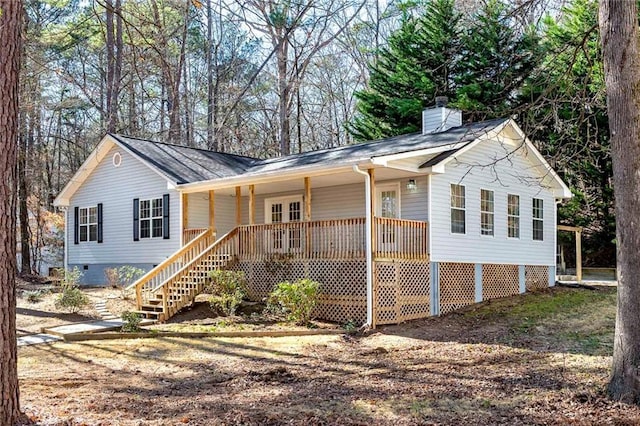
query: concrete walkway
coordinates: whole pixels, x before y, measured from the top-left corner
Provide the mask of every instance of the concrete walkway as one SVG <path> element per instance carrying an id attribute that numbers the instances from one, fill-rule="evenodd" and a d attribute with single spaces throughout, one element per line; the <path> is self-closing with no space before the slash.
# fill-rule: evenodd
<path id="1" fill-rule="evenodd" d="M 41 333 L 39 334 L 35 334 L 31 335 L 21 336 L 17 338 L 17 346 L 26 346 L 40 344 L 49 343 L 63 340 L 62 337 L 52 335 L 48 334 Z"/>
<path id="2" fill-rule="evenodd" d="M 69 324 L 42 329 L 42 333 L 17 337 L 17 345 L 20 346 L 49 343 L 64 340 L 65 335 L 78 334 L 96 333 L 119 330 L 125 322 L 111 313 L 106 308 L 106 301 L 100 301 L 95 303 L 95 308 L 100 315 L 102 319 L 93 321 Z M 156 321 L 145 319 L 140 322 L 141 326 L 153 324 Z"/>

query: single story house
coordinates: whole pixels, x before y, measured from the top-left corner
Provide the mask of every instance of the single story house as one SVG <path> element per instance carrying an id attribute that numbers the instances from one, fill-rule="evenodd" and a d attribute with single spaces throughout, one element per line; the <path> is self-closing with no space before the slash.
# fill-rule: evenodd
<path id="1" fill-rule="evenodd" d="M 280 281 L 308 277 L 322 283 L 318 317 L 338 321 L 356 320 L 370 325 L 394 323 L 443 313 L 478 302 L 555 284 L 556 235 L 556 205 L 572 193 L 510 117 L 463 125 L 461 112 L 440 106 L 423 111 L 423 132 L 369 142 L 263 160 L 110 134 L 106 135 L 54 202 L 66 210 L 65 267 L 82 269 L 84 283 L 105 283 L 104 268 L 131 265 L 150 271 L 135 284 L 139 308 L 149 317 L 165 320 L 187 304 L 202 290 L 208 270 L 218 267 L 245 271 L 251 298 L 260 300 Z"/>

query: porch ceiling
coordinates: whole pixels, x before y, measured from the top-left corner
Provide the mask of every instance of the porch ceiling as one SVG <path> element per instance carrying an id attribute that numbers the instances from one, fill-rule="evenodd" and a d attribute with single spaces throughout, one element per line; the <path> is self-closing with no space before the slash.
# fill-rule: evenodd
<path id="1" fill-rule="evenodd" d="M 364 183 L 364 177 L 352 171 L 343 171 L 325 175 L 310 176 L 311 180 L 311 187 L 316 188 L 336 186 L 358 183 Z M 256 195 L 261 194 L 270 194 L 283 192 L 298 191 L 304 190 L 304 179 L 298 178 L 299 179 L 280 180 L 267 183 L 256 184 L 254 191 Z M 418 176 L 419 174 L 408 171 L 399 170 L 382 167 L 375 167 L 375 182 L 381 181 L 396 180 Z M 235 186 L 231 186 L 226 188 L 216 188 L 215 193 L 223 195 L 235 195 Z M 243 185 L 241 188 L 243 196 L 249 196 L 248 185 Z"/>

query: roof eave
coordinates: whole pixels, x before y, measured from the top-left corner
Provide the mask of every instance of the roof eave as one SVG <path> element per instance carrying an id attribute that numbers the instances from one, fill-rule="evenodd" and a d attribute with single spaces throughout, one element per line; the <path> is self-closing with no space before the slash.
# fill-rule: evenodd
<path id="1" fill-rule="evenodd" d="M 69 207 L 71 199 L 76 192 L 112 148 L 116 146 L 135 158 L 164 179 L 166 180 L 169 188 L 178 184 L 167 176 L 159 171 L 156 167 L 150 164 L 123 144 L 116 135 L 110 134 L 106 134 L 83 163 L 67 184 L 54 200 L 53 205 L 57 207 Z"/>
<path id="2" fill-rule="evenodd" d="M 569 199 L 573 197 L 573 195 L 569 187 L 564 182 L 557 173 L 545 159 L 542 155 L 536 148 L 513 119 L 509 119 L 508 122 L 523 140 L 530 152 L 532 152 L 536 158 L 558 185 L 560 190 L 559 195 L 555 195 L 555 190 L 554 195 L 559 199 Z"/>
<path id="3" fill-rule="evenodd" d="M 360 158 L 332 164 L 331 166 L 324 165 L 302 166 L 290 169 L 285 171 L 281 170 L 272 170 L 265 172 L 250 173 L 236 176 L 175 185 L 175 189 L 181 192 L 188 193 L 197 192 L 205 190 L 212 190 L 252 184 L 257 184 L 289 180 L 301 177 L 309 177 L 318 176 L 340 172 L 351 171 L 354 164 L 361 166 L 375 166 L 370 158 Z"/>
<path id="4" fill-rule="evenodd" d="M 53 205 L 57 207 L 65 207 L 69 206 L 71 198 L 83 183 L 103 159 L 117 141 L 110 135 L 106 134 L 76 172 L 62 190 L 53 201 Z"/>

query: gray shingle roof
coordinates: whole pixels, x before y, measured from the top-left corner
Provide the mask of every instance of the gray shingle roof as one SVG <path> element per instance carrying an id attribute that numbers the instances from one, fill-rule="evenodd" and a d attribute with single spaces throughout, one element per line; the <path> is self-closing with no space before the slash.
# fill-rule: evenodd
<path id="1" fill-rule="evenodd" d="M 115 139 L 143 160 L 155 167 L 172 181 L 179 184 L 236 176 L 243 173 L 254 164 L 257 160 L 253 158 L 169 144 L 157 142 L 125 136 L 111 134 Z"/>
<path id="2" fill-rule="evenodd" d="M 503 124 L 508 119 L 496 119 L 452 128 L 443 132 L 425 135 L 418 133 L 404 135 L 363 143 L 262 160 L 248 157 L 156 142 L 119 135 L 111 135 L 117 140 L 142 159 L 155 167 L 173 181 L 179 184 L 189 183 L 236 176 L 249 173 L 256 174 L 301 167 L 325 164 L 329 167 L 334 163 L 346 160 L 356 160 L 401 153 L 471 141 Z M 438 162 L 455 153 L 456 149 L 438 155 Z"/>

